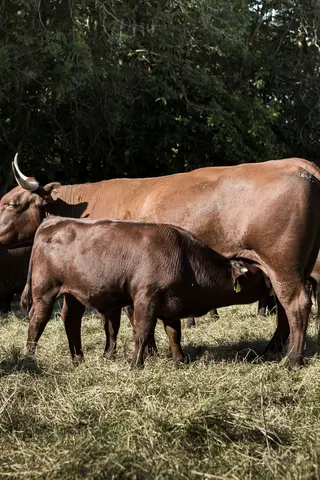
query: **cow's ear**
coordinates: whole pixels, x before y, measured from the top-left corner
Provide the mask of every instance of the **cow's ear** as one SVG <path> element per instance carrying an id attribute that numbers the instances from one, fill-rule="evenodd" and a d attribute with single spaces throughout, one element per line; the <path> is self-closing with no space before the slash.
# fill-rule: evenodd
<path id="1" fill-rule="evenodd" d="M 42 187 L 41 187 L 34 193 L 36 193 L 47 203 L 51 203 L 58 199 L 60 191 L 61 183 L 57 182 L 52 182 Z"/>
<path id="2" fill-rule="evenodd" d="M 245 275 L 248 271 L 248 269 L 241 260 L 232 260 L 230 261 L 231 267 L 231 273 L 234 289 L 237 292 L 241 291 L 241 289 L 239 281 L 239 277 Z"/>

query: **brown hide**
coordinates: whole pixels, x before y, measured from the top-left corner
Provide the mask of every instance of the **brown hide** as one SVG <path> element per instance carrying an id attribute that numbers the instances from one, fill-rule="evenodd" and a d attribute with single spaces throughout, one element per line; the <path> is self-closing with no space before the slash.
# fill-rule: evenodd
<path id="1" fill-rule="evenodd" d="M 0 242 L 9 248 L 18 243 L 32 242 L 35 231 L 44 216 L 51 215 L 78 217 L 97 219 L 105 217 L 121 219 L 168 223 L 179 226 L 195 234 L 208 245 L 229 257 L 244 256 L 263 263 L 282 243 L 295 243 L 297 234 L 289 242 L 290 222 L 296 227 L 300 218 L 295 219 L 299 213 L 306 213 L 308 193 L 312 182 L 307 175 L 308 169 L 320 177 L 320 172 L 313 164 L 301 159 L 286 159 L 254 164 L 245 164 L 233 167 L 208 167 L 185 173 L 155 178 L 135 179 L 118 179 L 89 184 L 55 187 L 53 197 L 58 200 L 48 203 L 36 194 L 28 192 L 18 186 L 2 198 L 0 212 Z M 274 222 L 272 230 L 268 222 L 271 216 Z M 17 208 L 4 208 L 14 202 Z"/>
<path id="2" fill-rule="evenodd" d="M 14 294 L 22 292 L 26 282 L 29 262 L 31 251 L 31 247 L 24 247 L 8 250 L 3 247 L 0 247 L 0 268 L 1 272 L 0 277 L 0 313 L 7 313 L 11 308 L 11 301 Z"/>
<path id="3" fill-rule="evenodd" d="M 144 348 L 153 336 L 156 318 L 161 318 L 169 329 L 179 329 L 180 319 L 189 315 L 200 316 L 214 308 L 235 304 L 250 303 L 257 300 L 264 290 L 268 290 L 262 272 L 241 261 L 230 260 L 214 251 L 188 232 L 170 225 L 122 221 L 61 219 L 46 220 L 40 227 L 36 235 L 32 253 L 30 273 L 22 301 L 30 313 L 28 344 L 32 353 L 42 331 L 50 316 L 55 299 L 61 293 L 72 297 L 67 319 L 63 313 L 72 357 L 82 357 L 80 339 L 80 320 L 74 307 L 75 303 L 96 309 L 104 315 L 107 309 L 123 307 L 133 304 L 134 308 L 133 328 L 136 347 L 134 363 L 141 364 Z M 180 339 L 169 336 L 173 355 L 175 361 L 183 361 Z M 72 324 L 72 331 L 68 326 L 68 317 Z"/>
<path id="4" fill-rule="evenodd" d="M 309 285 L 309 292 L 316 305 L 317 313 L 317 317 L 320 318 L 320 307 L 319 288 L 318 286 L 320 278 L 320 253 L 317 258 L 310 276 L 308 281 Z M 275 313 L 275 309 L 276 305 L 275 300 L 273 295 L 269 296 L 267 291 L 259 300 L 258 309 L 258 315 L 266 316 L 267 310 L 271 313 Z"/>
<path id="5" fill-rule="evenodd" d="M 251 260 L 267 274 L 281 303 L 278 313 L 277 329 L 269 346 L 270 350 L 281 350 L 290 333 L 289 355 L 292 366 L 302 362 L 304 338 L 311 304 L 305 289 L 305 283 L 313 267 L 320 245 L 320 217 L 318 211 L 320 202 L 319 169 L 306 160 L 294 158 L 253 164 L 246 164 L 230 167 L 208 167 L 185 173 L 156 178 L 136 179 L 119 179 L 90 184 L 60 187 L 56 185 L 48 186 L 33 194 L 18 187 L 3 197 L 0 209 L 0 241 L 8 247 L 31 243 L 35 232 L 44 216 L 51 215 L 79 216 L 93 218 L 104 217 L 168 223 L 182 227 L 194 233 L 209 246 L 229 258 L 240 257 Z"/>

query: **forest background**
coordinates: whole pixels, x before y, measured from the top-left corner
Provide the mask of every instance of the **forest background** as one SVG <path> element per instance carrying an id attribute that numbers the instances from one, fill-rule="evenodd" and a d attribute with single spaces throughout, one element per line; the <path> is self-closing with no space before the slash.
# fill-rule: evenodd
<path id="1" fill-rule="evenodd" d="M 57 180 L 65 183 L 84 182 L 124 176 L 153 176 L 184 171 L 207 165 L 229 165 L 293 156 L 300 156 L 315 161 L 319 158 L 320 136 L 320 1 L 224 0 L 11 0 L 2 0 L 0 6 L 0 194 L 4 193 L 12 184 L 11 161 L 16 151 L 20 152 L 21 167 L 25 173 L 36 176 L 42 182 Z"/>

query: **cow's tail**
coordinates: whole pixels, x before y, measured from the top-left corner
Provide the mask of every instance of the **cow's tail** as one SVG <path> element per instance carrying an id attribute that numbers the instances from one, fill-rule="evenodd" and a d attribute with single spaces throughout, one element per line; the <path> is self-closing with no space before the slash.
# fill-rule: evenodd
<path id="1" fill-rule="evenodd" d="M 27 279 L 26 284 L 22 293 L 21 298 L 20 304 L 22 309 L 28 313 L 29 313 L 32 307 L 33 302 L 32 293 L 32 254 L 31 254 L 28 271 Z"/>

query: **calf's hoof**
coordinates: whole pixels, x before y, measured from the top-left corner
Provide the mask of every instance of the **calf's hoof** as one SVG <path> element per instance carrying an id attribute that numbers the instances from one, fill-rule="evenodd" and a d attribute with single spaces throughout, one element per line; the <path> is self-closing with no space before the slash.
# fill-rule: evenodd
<path id="1" fill-rule="evenodd" d="M 27 344 L 26 349 L 25 355 L 26 357 L 30 357 L 31 358 L 35 356 L 36 350 L 36 345 L 34 344 Z"/>
<path id="2" fill-rule="evenodd" d="M 178 355 L 177 357 L 173 357 L 173 362 L 175 367 L 178 368 L 187 363 L 188 363 L 188 358 L 183 355 Z"/>
<path id="3" fill-rule="evenodd" d="M 147 359 L 155 356 L 158 355 L 158 351 L 156 346 L 154 345 L 150 345 L 146 347 L 144 353 L 144 359 Z"/>
<path id="4" fill-rule="evenodd" d="M 140 362 L 135 361 L 137 360 L 132 360 L 131 364 L 130 365 L 130 370 L 139 370 L 144 368 L 144 363 Z"/>
<path id="5" fill-rule="evenodd" d="M 196 325 L 195 320 L 193 317 L 189 317 L 187 320 L 187 328 L 195 328 Z"/>
<path id="6" fill-rule="evenodd" d="M 103 354 L 103 358 L 106 360 L 115 360 L 116 356 L 116 349 L 108 349 L 110 350 L 105 350 Z"/>
<path id="7" fill-rule="evenodd" d="M 76 355 L 74 356 L 73 356 L 72 360 L 74 367 L 78 367 L 80 364 L 84 362 L 84 356 L 82 355 Z"/>

